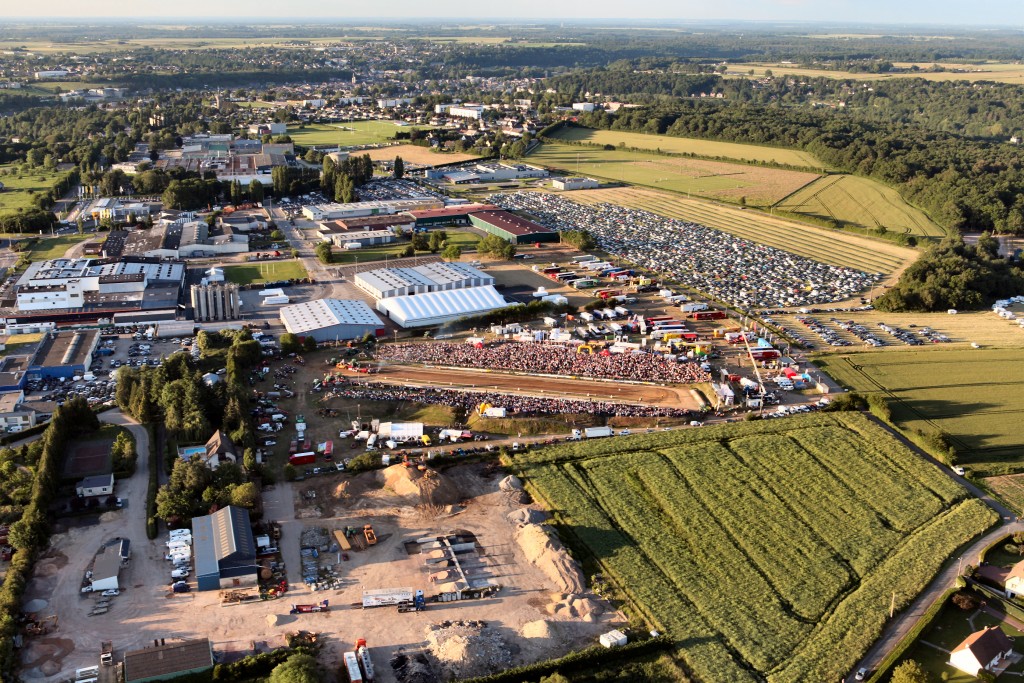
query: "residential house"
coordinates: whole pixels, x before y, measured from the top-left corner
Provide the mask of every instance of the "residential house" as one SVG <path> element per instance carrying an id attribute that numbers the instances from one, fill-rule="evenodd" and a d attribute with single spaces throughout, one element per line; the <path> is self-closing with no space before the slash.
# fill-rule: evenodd
<path id="1" fill-rule="evenodd" d="M 1024 560 L 1017 563 L 1011 568 L 1004 581 L 1004 590 L 1008 598 L 1024 595 Z"/>
<path id="2" fill-rule="evenodd" d="M 237 450 L 235 445 L 229 436 L 221 430 L 219 428 L 205 444 L 206 451 L 203 459 L 210 469 L 216 469 L 222 462 L 237 462 Z"/>
<path id="3" fill-rule="evenodd" d="M 971 676 L 977 676 L 981 670 L 996 673 L 1000 673 L 1008 663 L 1007 659 L 1013 656 L 1013 642 L 996 626 L 990 626 L 984 629 L 973 633 L 950 652 L 949 664 L 959 670 Z"/>
<path id="4" fill-rule="evenodd" d="M 113 495 L 114 485 L 114 474 L 108 474 L 86 477 L 76 484 L 76 492 L 77 496 L 83 498 L 105 496 Z"/>

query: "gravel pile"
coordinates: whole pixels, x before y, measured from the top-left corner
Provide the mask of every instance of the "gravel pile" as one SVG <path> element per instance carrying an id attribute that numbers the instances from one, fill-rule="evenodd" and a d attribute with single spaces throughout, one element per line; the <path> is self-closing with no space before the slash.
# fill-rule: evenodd
<path id="1" fill-rule="evenodd" d="M 398 683 L 438 683 L 439 680 L 432 670 L 429 660 L 426 655 L 422 653 L 406 654 L 402 652 L 398 652 L 391 658 L 389 662 Z"/>
<path id="2" fill-rule="evenodd" d="M 486 675 L 507 669 L 512 665 L 512 650 L 516 648 L 505 641 L 496 629 L 489 628 L 484 621 L 443 621 L 427 627 L 427 639 L 430 651 L 440 665 L 443 678 L 447 680 L 454 680 Z"/>

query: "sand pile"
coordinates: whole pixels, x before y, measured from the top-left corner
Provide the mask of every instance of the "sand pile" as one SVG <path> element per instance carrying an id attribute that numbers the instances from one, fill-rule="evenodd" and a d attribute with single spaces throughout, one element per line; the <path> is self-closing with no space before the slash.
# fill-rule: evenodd
<path id="1" fill-rule="evenodd" d="M 461 500 L 461 495 L 456 486 L 445 476 L 430 468 L 422 471 L 416 468 L 397 464 L 376 473 L 377 481 L 396 496 L 406 499 L 408 504 L 436 507 L 451 505 Z"/>
<path id="2" fill-rule="evenodd" d="M 515 537 L 530 563 L 541 569 L 554 583 L 562 593 L 576 594 L 584 592 L 584 576 L 578 563 L 568 555 L 552 529 L 546 525 L 534 524 L 519 524 L 515 531 Z"/>
<path id="3" fill-rule="evenodd" d="M 431 653 L 439 662 L 444 680 L 453 680 L 481 676 L 504 670 L 511 666 L 512 654 L 509 644 L 505 642 L 496 629 L 489 628 L 485 622 L 477 621 L 446 621 L 426 627 L 426 632 L 428 645 Z"/>
<path id="4" fill-rule="evenodd" d="M 541 524 L 545 522 L 550 518 L 547 512 L 530 508 L 522 508 L 512 512 L 507 515 L 507 519 L 514 524 Z"/>
<path id="5" fill-rule="evenodd" d="M 598 621 L 600 616 L 605 612 L 604 607 L 599 601 L 592 598 L 574 594 L 554 594 L 552 603 L 548 605 L 547 612 L 553 616 L 572 618 L 581 618 L 585 621 L 590 622 Z"/>
<path id="6" fill-rule="evenodd" d="M 520 631 L 521 635 L 525 638 L 530 639 L 536 639 L 549 640 L 554 637 L 554 625 L 550 622 L 543 620 L 538 620 L 525 623 Z"/>
<path id="7" fill-rule="evenodd" d="M 508 475 L 499 482 L 499 489 L 506 492 L 523 490 L 522 482 L 518 478 L 513 475 Z"/>

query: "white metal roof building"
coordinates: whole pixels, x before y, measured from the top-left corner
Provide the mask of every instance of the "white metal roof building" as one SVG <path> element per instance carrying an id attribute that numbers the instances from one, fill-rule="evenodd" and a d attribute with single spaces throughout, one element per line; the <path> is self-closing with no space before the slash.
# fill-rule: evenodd
<path id="1" fill-rule="evenodd" d="M 367 333 L 375 334 L 384 327 L 382 321 L 366 303 L 360 300 L 345 300 L 332 298 L 315 300 L 282 307 L 280 311 L 280 317 L 287 331 L 300 336 L 311 336 L 318 341 L 360 338 Z"/>
<path id="2" fill-rule="evenodd" d="M 493 277 L 471 266 L 461 263 L 432 262 L 427 264 L 410 268 L 391 268 L 366 271 L 356 274 L 354 282 L 358 287 L 376 299 L 382 299 L 413 294 L 493 285 L 495 281 Z"/>
<path id="3" fill-rule="evenodd" d="M 491 284 L 486 286 L 465 288 L 381 299 L 377 303 L 377 310 L 403 328 L 439 325 L 465 317 L 479 314 L 506 307 L 509 305 Z"/>

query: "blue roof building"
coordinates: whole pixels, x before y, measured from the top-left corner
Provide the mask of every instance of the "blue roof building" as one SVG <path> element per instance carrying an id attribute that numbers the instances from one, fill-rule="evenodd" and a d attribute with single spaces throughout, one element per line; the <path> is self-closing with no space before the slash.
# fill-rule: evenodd
<path id="1" fill-rule="evenodd" d="M 198 590 L 214 590 L 255 585 L 257 581 L 256 549 L 248 510 L 235 506 L 227 506 L 210 515 L 194 518 L 192 522 L 193 532 L 193 549 Z"/>

